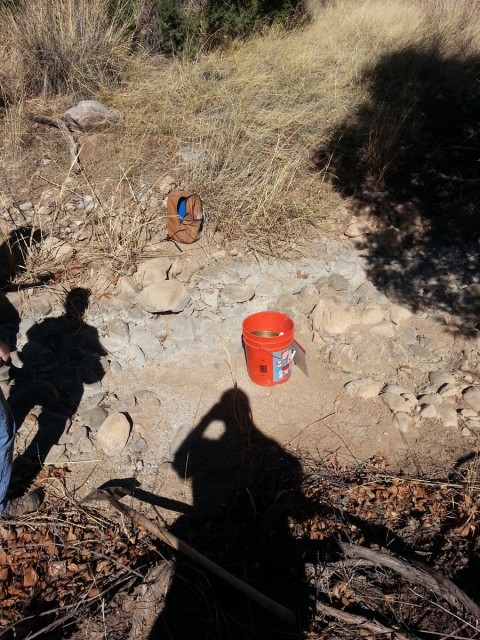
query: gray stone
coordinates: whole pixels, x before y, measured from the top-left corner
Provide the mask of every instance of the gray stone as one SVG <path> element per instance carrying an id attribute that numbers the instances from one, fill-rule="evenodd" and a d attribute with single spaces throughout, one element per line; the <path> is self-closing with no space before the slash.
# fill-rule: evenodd
<path id="1" fill-rule="evenodd" d="M 412 417 L 405 413 L 399 412 L 394 415 L 393 421 L 393 426 L 397 429 L 402 433 L 408 433 L 412 425 Z"/>
<path id="2" fill-rule="evenodd" d="M 354 353 L 352 347 L 349 345 L 335 345 L 332 349 L 329 356 L 329 363 L 347 373 L 351 373 L 358 372 L 358 365 L 356 362 Z"/>
<path id="3" fill-rule="evenodd" d="M 400 385 L 394 384 L 387 384 L 383 389 L 383 393 L 386 394 L 394 394 L 398 395 L 407 394 L 411 393 L 408 389 Z"/>
<path id="4" fill-rule="evenodd" d="M 364 325 L 377 325 L 382 322 L 385 318 L 385 310 L 377 306 L 371 305 L 366 305 L 365 307 L 357 309 L 357 313 L 359 317 L 359 321 Z"/>
<path id="5" fill-rule="evenodd" d="M 389 313 L 390 319 L 394 324 L 399 325 L 409 319 L 413 315 L 410 311 L 404 307 L 398 305 L 394 305 L 389 308 Z"/>
<path id="6" fill-rule="evenodd" d="M 138 267 L 135 277 L 139 283 L 140 283 L 144 286 L 166 280 L 170 269 L 172 265 L 171 259 L 167 257 L 158 257 L 142 262 Z"/>
<path id="7" fill-rule="evenodd" d="M 447 383 L 446 383 L 439 388 L 438 392 L 442 397 L 443 398 L 450 398 L 455 397 L 459 394 L 459 390 L 455 384 Z"/>
<path id="8" fill-rule="evenodd" d="M 374 325 L 369 328 L 370 333 L 385 339 L 392 338 L 395 334 L 395 330 L 393 324 L 389 322 L 381 322 L 381 323 Z"/>
<path id="9" fill-rule="evenodd" d="M 134 363 L 137 368 L 143 368 L 146 366 L 147 362 L 145 355 L 141 348 L 134 344 L 129 344 L 126 349 L 124 353 L 125 353 L 125 359 Z"/>
<path id="10" fill-rule="evenodd" d="M 103 423 L 98 430 L 96 437 L 96 444 L 108 457 L 115 457 L 121 455 L 128 441 L 130 434 L 130 422 L 124 414 L 116 412 L 110 415 Z"/>
<path id="11" fill-rule="evenodd" d="M 117 292 L 118 296 L 122 297 L 128 300 L 133 299 L 137 295 L 140 290 L 140 288 L 135 282 L 133 278 L 129 276 L 123 276 L 118 280 L 117 287 Z"/>
<path id="12" fill-rule="evenodd" d="M 281 284 L 279 281 L 275 281 L 264 279 L 262 279 L 258 284 L 255 291 L 255 296 L 263 298 L 275 297 L 281 290 Z"/>
<path id="13" fill-rule="evenodd" d="M 409 393 L 407 396 L 387 393 L 384 393 L 380 396 L 390 410 L 394 413 L 402 412 L 405 413 L 411 411 L 414 407 L 416 403 Z"/>
<path id="14" fill-rule="evenodd" d="M 122 319 L 117 317 L 108 323 L 108 330 L 110 338 L 125 343 L 129 341 L 129 325 Z"/>
<path id="15" fill-rule="evenodd" d="M 425 393 L 427 394 L 422 394 L 418 396 L 418 402 L 421 404 L 431 404 L 437 407 L 441 405 L 442 403 L 442 398 L 439 394 L 435 393 Z"/>
<path id="16" fill-rule="evenodd" d="M 114 374 L 118 374 L 122 372 L 122 367 L 120 363 L 116 360 L 112 360 L 110 364 L 110 371 Z"/>
<path id="17" fill-rule="evenodd" d="M 354 310 L 347 303 L 340 299 L 336 298 L 321 298 L 312 315 L 313 329 L 319 333 L 333 336 L 342 334 L 348 331 L 351 326 L 357 322 L 357 317 Z"/>
<path id="18" fill-rule="evenodd" d="M 468 408 L 464 409 L 461 409 L 459 413 L 462 417 L 469 418 L 477 418 L 478 416 L 478 412 L 472 409 Z"/>
<path id="19" fill-rule="evenodd" d="M 180 313 L 186 306 L 190 300 L 190 296 L 184 285 L 180 281 L 171 280 L 149 285 L 138 294 L 137 299 L 138 303 L 143 309 L 152 313 L 163 313 L 167 312 Z"/>
<path id="20" fill-rule="evenodd" d="M 446 405 L 437 406 L 437 416 L 443 423 L 447 427 L 458 427 L 458 416 L 456 410 L 452 407 Z"/>
<path id="21" fill-rule="evenodd" d="M 454 375 L 446 371 L 442 370 L 438 370 L 430 372 L 428 377 L 431 384 L 437 387 L 437 389 L 446 384 L 455 384 L 456 381 Z"/>
<path id="22" fill-rule="evenodd" d="M 48 257 L 55 262 L 64 262 L 71 259 L 74 254 L 74 248 L 66 242 L 53 236 L 49 236 L 42 241 L 42 250 L 44 250 Z"/>
<path id="23" fill-rule="evenodd" d="M 466 405 L 475 411 L 480 412 L 480 390 L 473 386 L 466 389 L 463 394 L 463 398 Z"/>
<path id="24" fill-rule="evenodd" d="M 424 404 L 421 409 L 420 412 L 420 416 L 423 418 L 435 418 L 437 415 L 437 409 L 435 405 L 431 404 Z"/>
<path id="25" fill-rule="evenodd" d="M 345 393 L 350 396 L 364 398 L 362 399 L 372 398 L 378 396 L 383 385 L 383 383 L 367 378 L 350 381 L 344 385 Z"/>
<path id="26" fill-rule="evenodd" d="M 106 419 L 108 416 L 107 412 L 102 408 L 97 406 L 84 413 L 80 417 L 80 422 L 85 426 L 89 427 L 93 431 L 91 432 L 96 432 Z"/>
<path id="27" fill-rule="evenodd" d="M 255 294 L 255 286 L 248 284 L 237 284 L 233 283 L 231 284 L 227 284 L 223 289 L 221 293 L 222 300 L 228 304 L 235 303 L 242 303 L 252 299 Z"/>
<path id="28" fill-rule="evenodd" d="M 44 465 L 50 465 L 61 464 L 67 461 L 65 454 L 66 453 L 66 449 L 65 445 L 61 444 L 54 444 L 50 449 L 44 460 Z"/>
<path id="29" fill-rule="evenodd" d="M 104 105 L 98 101 L 94 100 L 82 100 L 76 106 L 69 109 L 64 113 L 64 118 L 65 122 L 76 125 L 84 131 L 89 131 L 95 129 L 99 129 L 119 122 L 119 117 L 113 113 Z"/>
<path id="30" fill-rule="evenodd" d="M 130 331 L 130 340 L 133 345 L 137 345 L 145 355 L 147 359 L 152 359 L 160 354 L 163 350 L 163 348 L 159 337 L 148 330 L 138 326 L 136 327 L 132 327 Z M 151 328 L 158 330 L 164 340 L 167 334 L 167 330 L 165 326 L 161 325 L 161 326 Z"/>
<path id="31" fill-rule="evenodd" d="M 33 313 L 43 316 L 48 315 L 52 310 L 52 306 L 50 300 L 45 296 L 39 295 L 37 296 L 32 296 L 29 301 L 29 305 Z"/>
<path id="32" fill-rule="evenodd" d="M 320 298 L 320 295 L 317 288 L 313 284 L 309 284 L 302 289 L 297 295 L 297 300 L 298 306 L 300 313 L 305 316 L 309 316 L 318 303 Z"/>
<path id="33" fill-rule="evenodd" d="M 170 325 L 171 337 L 179 346 L 187 346 L 193 344 L 195 340 L 194 322 L 191 317 L 183 316 L 179 316 L 174 318 L 173 317 Z"/>
<path id="34" fill-rule="evenodd" d="M 148 450 L 148 444 L 144 438 L 140 437 L 138 437 L 134 442 L 132 446 L 132 451 L 135 453 L 142 453 Z"/>

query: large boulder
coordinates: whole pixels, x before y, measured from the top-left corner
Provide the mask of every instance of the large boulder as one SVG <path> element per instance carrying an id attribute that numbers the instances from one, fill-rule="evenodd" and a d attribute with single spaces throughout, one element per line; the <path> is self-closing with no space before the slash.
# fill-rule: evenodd
<path id="1" fill-rule="evenodd" d="M 184 285 L 180 282 L 175 280 L 166 280 L 148 286 L 140 292 L 137 298 L 138 304 L 146 311 L 153 313 L 163 313 L 167 312 L 180 313 L 187 305 L 191 297 Z"/>
<path id="2" fill-rule="evenodd" d="M 113 113 L 103 104 L 95 100 L 82 100 L 76 106 L 69 109 L 64 113 L 64 119 L 68 124 L 72 124 L 84 131 L 88 131 L 96 129 L 100 129 L 110 125 L 118 123 L 120 119 L 117 115 Z"/>

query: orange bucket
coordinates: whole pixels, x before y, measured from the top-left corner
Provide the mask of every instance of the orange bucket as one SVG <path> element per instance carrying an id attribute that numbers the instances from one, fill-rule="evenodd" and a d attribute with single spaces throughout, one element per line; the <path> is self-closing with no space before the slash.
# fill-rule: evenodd
<path id="1" fill-rule="evenodd" d="M 262 386 L 271 386 L 284 383 L 290 378 L 292 368 L 294 335 L 294 324 L 291 318 L 279 312 L 267 311 L 253 314 L 245 319 L 242 324 L 242 337 L 246 358 L 248 374 L 253 382 Z"/>

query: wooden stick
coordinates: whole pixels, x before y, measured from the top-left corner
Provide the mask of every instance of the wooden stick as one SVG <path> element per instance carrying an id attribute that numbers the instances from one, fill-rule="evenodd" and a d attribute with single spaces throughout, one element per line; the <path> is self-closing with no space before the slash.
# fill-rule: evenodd
<path id="1" fill-rule="evenodd" d="M 114 497 L 106 490 L 99 490 L 97 498 L 105 499 L 118 511 L 130 517 L 136 526 L 141 526 L 172 548 L 193 560 L 227 583 L 246 595 L 286 624 L 291 626 L 296 622 L 296 616 L 292 611 L 263 594 L 225 570 L 167 530 L 146 517 L 133 508 L 122 503 Z"/>
<path id="2" fill-rule="evenodd" d="M 373 633 L 386 634 L 392 638 L 396 638 L 399 640 L 410 640 L 410 638 L 402 634 L 391 628 L 385 626 L 380 623 L 361 616 L 352 614 L 329 606 L 319 602 L 316 602 L 316 611 L 324 614 L 324 615 L 335 618 L 341 622 L 359 627 L 364 628 Z"/>
<path id="3" fill-rule="evenodd" d="M 371 549 L 345 543 L 339 542 L 340 547 L 345 556 L 352 558 L 360 558 L 391 569 L 409 581 L 417 583 L 425 587 L 447 602 L 457 610 L 462 607 L 472 615 L 477 626 L 480 622 L 480 607 L 473 601 L 458 587 L 450 580 L 440 573 L 424 564 L 414 560 L 407 562 L 390 555 Z"/>
<path id="4" fill-rule="evenodd" d="M 71 170 L 75 173 L 81 173 L 81 166 L 79 160 L 79 144 L 75 142 L 74 138 L 67 125 L 63 120 L 51 117 L 40 115 L 33 115 L 32 118 L 35 122 L 42 124 L 53 126 L 59 129 L 67 143 L 70 154 L 71 162 Z"/>

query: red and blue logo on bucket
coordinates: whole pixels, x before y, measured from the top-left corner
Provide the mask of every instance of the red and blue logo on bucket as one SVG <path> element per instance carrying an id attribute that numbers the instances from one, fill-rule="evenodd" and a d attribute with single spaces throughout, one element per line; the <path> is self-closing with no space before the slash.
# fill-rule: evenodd
<path id="1" fill-rule="evenodd" d="M 276 352 L 272 354 L 273 364 L 273 378 L 274 382 L 278 382 L 286 380 L 290 376 L 293 356 L 293 350 L 291 346 L 290 348 L 280 351 Z"/>

